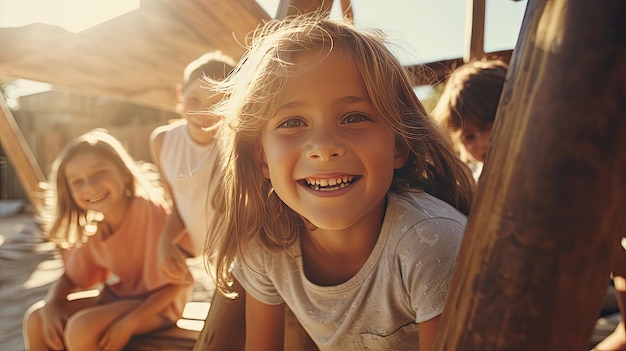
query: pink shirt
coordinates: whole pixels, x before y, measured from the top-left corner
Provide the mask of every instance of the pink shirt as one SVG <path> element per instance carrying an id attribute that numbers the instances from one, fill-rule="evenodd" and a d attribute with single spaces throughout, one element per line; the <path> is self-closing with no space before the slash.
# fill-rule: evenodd
<path id="1" fill-rule="evenodd" d="M 118 230 L 103 239 L 101 229 L 83 245 L 69 250 L 64 255 L 66 276 L 76 285 L 85 289 L 93 287 L 99 283 L 107 284 L 112 292 L 119 297 L 123 298 L 142 297 L 163 287 L 170 284 L 181 284 L 189 287 L 173 301 L 168 316 L 176 316 L 174 320 L 179 317 L 192 289 L 193 280 L 183 278 L 175 279 L 169 278 L 162 274 L 157 265 L 157 248 L 160 235 L 164 225 L 167 213 L 163 207 L 141 197 L 136 197 L 130 204 L 124 220 Z"/>

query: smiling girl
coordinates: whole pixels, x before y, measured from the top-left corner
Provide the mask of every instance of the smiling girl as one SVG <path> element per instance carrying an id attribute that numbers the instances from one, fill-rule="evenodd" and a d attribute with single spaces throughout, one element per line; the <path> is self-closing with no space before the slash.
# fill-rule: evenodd
<path id="1" fill-rule="evenodd" d="M 168 210 L 161 190 L 150 181 L 147 173 L 133 161 L 119 141 L 103 130 L 94 130 L 75 139 L 66 146 L 53 165 L 47 205 L 51 211 L 44 217 L 47 236 L 60 247 L 64 263 L 64 273 L 51 288 L 45 300 L 35 304 L 25 314 L 23 331 L 26 348 L 31 351 L 46 350 L 121 350 L 132 336 L 172 326 L 181 317 L 183 308 L 190 294 L 193 281 L 190 274 L 168 279 L 157 269 L 157 244 Z M 70 293 L 100 287 L 99 296 L 68 300 Z"/>
<path id="2" fill-rule="evenodd" d="M 349 24 L 310 17 L 298 17 L 283 21 L 271 21 L 257 32 L 249 49 L 232 76 L 223 82 L 225 97 L 218 112 L 227 119 L 225 180 L 219 208 L 222 212 L 211 229 L 225 233 L 218 262 L 218 288 L 227 294 L 233 275 L 246 290 L 246 350 L 283 350 L 284 304 L 288 305 L 321 350 L 410 349 L 430 350 L 460 246 L 472 196 L 473 182 L 468 169 L 458 160 L 444 132 L 428 118 L 412 87 L 403 67 L 386 47 L 382 34 L 358 30 Z"/>

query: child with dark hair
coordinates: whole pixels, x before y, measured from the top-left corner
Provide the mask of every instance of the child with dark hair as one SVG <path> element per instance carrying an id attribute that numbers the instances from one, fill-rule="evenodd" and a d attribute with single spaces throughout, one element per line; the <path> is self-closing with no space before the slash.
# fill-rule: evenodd
<path id="1" fill-rule="evenodd" d="M 468 164 L 473 169 L 475 180 L 480 175 L 487 151 L 492 127 L 505 81 L 508 66 L 505 62 L 495 59 L 475 61 L 465 64 L 454 70 L 448 78 L 443 92 L 437 104 L 431 113 L 435 120 L 447 130 L 456 146 L 460 159 Z"/>

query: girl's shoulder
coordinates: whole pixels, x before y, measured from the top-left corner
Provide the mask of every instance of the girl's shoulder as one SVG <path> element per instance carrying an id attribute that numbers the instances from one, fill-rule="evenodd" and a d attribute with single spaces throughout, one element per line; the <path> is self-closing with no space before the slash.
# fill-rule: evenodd
<path id="1" fill-rule="evenodd" d="M 126 216 L 141 217 L 163 217 L 167 215 L 167 209 L 166 205 L 152 200 L 148 198 L 143 196 L 137 195 L 132 200 L 128 211 Z"/>
<path id="2" fill-rule="evenodd" d="M 401 262 L 405 268 L 428 260 L 441 261 L 456 256 L 462 241 L 467 221 L 467 217 L 445 202 L 424 192 L 414 192 L 390 196 L 388 209 L 393 207 L 389 213 L 389 236 L 386 252 L 392 262 Z M 401 256 L 401 260 L 395 259 Z M 407 256 L 407 252 L 412 253 Z"/>
<path id="3" fill-rule="evenodd" d="M 185 127 L 187 123 L 185 119 L 181 119 L 158 127 L 153 130 L 150 137 L 153 140 L 158 138 L 162 138 L 165 134 L 170 134 L 174 132 L 176 130 L 180 130 L 180 129 Z"/>
<path id="4" fill-rule="evenodd" d="M 136 242 L 143 242 L 148 238 L 153 238 L 160 234 L 165 224 L 168 212 L 162 205 L 141 196 L 135 196 L 132 200 L 128 208 L 123 222 L 117 230 L 120 233 L 134 233 L 132 240 Z M 129 240 L 128 235 L 114 235 L 127 241 Z"/>
<path id="5" fill-rule="evenodd" d="M 408 191 L 400 193 L 390 193 L 388 196 L 389 203 L 388 208 L 400 215 L 402 219 L 415 222 L 426 219 L 447 218 L 461 223 L 465 225 L 467 217 L 451 205 L 442 200 L 422 191 Z"/>

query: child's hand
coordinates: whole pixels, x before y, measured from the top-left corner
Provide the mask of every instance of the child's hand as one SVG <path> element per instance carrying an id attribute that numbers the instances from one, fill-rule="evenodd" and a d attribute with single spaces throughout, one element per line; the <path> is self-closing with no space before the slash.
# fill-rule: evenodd
<path id="1" fill-rule="evenodd" d="M 41 309 L 42 317 L 44 342 L 50 349 L 57 350 L 61 350 L 65 349 L 63 338 L 64 330 L 67 317 L 62 307 L 55 303 L 48 303 Z"/>
<path id="2" fill-rule="evenodd" d="M 190 272 L 186 262 L 186 257 L 182 251 L 171 244 L 167 257 L 160 263 L 159 268 L 160 271 L 171 283 L 179 285 L 186 285 L 194 281 L 193 277 Z"/>
<path id="3" fill-rule="evenodd" d="M 99 345 L 100 349 L 105 350 L 122 350 L 127 345 L 131 338 L 135 329 L 125 324 L 123 319 L 116 322 L 112 323 L 108 330 L 104 334 L 100 340 Z"/>

